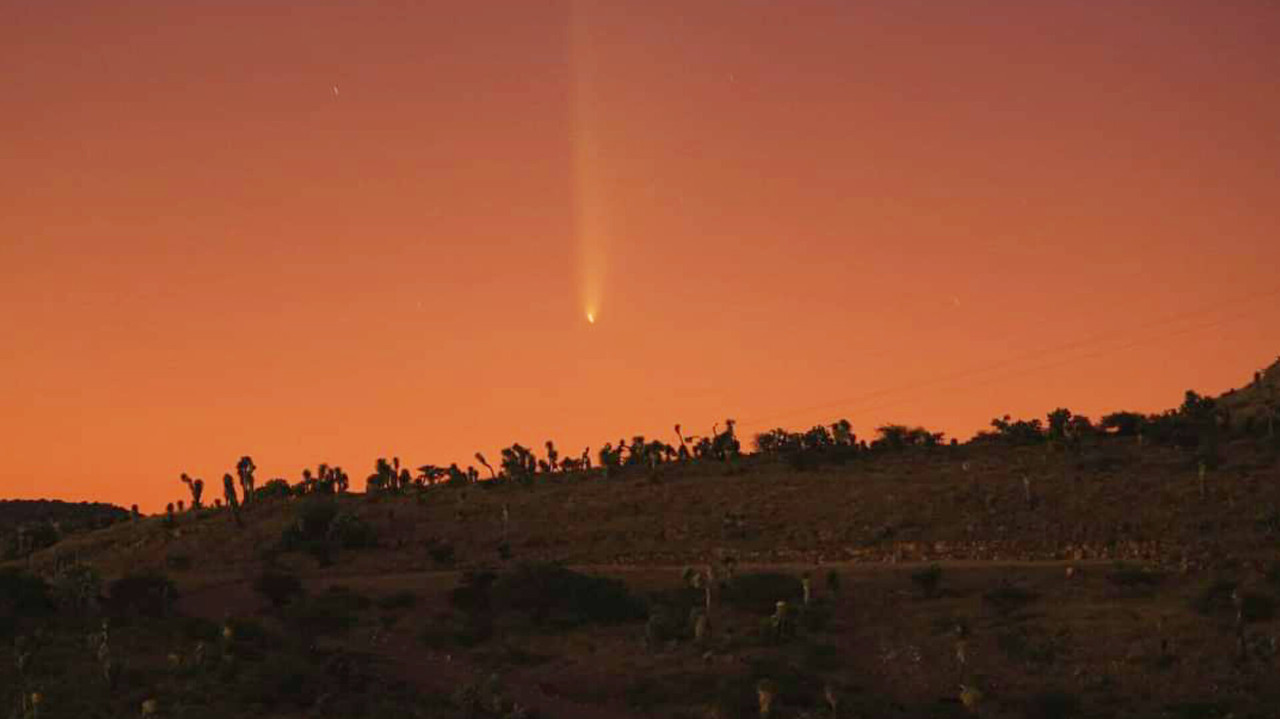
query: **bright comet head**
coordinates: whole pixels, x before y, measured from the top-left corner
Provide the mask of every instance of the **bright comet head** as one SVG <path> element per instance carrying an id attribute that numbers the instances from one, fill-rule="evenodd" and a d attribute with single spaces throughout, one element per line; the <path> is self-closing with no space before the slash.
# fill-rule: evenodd
<path id="1" fill-rule="evenodd" d="M 593 311 L 587 311 L 586 316 L 587 320 L 589 324 L 595 324 L 595 317 Z"/>

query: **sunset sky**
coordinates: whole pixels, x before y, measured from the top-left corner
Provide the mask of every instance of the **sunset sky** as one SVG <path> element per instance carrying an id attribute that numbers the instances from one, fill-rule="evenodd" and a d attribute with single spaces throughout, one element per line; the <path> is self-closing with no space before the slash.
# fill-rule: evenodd
<path id="1" fill-rule="evenodd" d="M 473 463 L 472 452 L 554 439 L 566 455 L 638 433 L 670 440 L 676 421 L 696 435 L 733 416 L 745 437 L 778 424 L 798 429 L 848 416 L 861 438 L 885 422 L 920 424 L 966 438 L 998 415 L 1039 416 L 1060 405 L 1088 414 L 1173 407 L 1188 387 L 1214 393 L 1243 384 L 1280 351 L 1280 5 L 1265 0 L 1066 2 L 1014 0 L 564 0 L 327 2 L 251 0 L 0 0 L 0 497 L 103 500 L 153 511 L 186 495 L 179 472 L 216 482 L 245 453 L 255 457 L 260 482 L 324 462 L 343 465 L 361 490 L 377 456 L 399 455 L 407 465 Z"/>

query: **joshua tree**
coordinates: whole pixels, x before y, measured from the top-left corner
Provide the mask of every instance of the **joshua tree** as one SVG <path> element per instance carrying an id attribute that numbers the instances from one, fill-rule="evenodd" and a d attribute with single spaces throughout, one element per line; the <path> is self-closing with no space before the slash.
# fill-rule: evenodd
<path id="1" fill-rule="evenodd" d="M 445 477 L 449 473 L 446 469 L 432 465 L 423 465 L 418 468 L 418 475 L 415 481 L 418 485 L 427 487 L 432 486 Z"/>
<path id="2" fill-rule="evenodd" d="M 852 431 L 852 426 L 848 419 L 841 419 L 831 425 L 831 434 L 836 445 L 843 446 L 853 445 L 856 441 L 856 437 Z"/>
<path id="3" fill-rule="evenodd" d="M 254 472 L 256 468 L 252 459 L 250 456 L 243 456 L 237 464 L 236 469 L 243 492 L 245 505 L 251 503 L 254 490 Z"/>
<path id="4" fill-rule="evenodd" d="M 489 471 L 491 475 L 491 479 L 496 479 L 497 476 L 492 466 L 487 461 L 483 454 L 477 451 L 474 455 L 477 461 Z"/>
<path id="5" fill-rule="evenodd" d="M 180 480 L 187 485 L 192 497 L 192 508 L 197 510 L 201 508 L 202 504 L 202 497 L 204 486 L 203 480 L 198 478 L 193 479 L 185 473 L 181 473 Z"/>
<path id="6" fill-rule="evenodd" d="M 137 504 L 132 504 L 130 510 L 130 517 L 131 521 L 138 521 L 140 518 L 140 513 L 139 508 Z"/>
<path id="7" fill-rule="evenodd" d="M 735 435 L 736 422 L 732 419 L 727 419 L 725 432 L 720 432 L 713 426 L 713 439 L 711 443 L 711 453 L 714 458 L 723 461 L 736 457 L 740 452 L 740 444 Z"/>
<path id="8" fill-rule="evenodd" d="M 175 521 L 174 513 L 175 514 L 175 505 L 171 502 L 166 505 L 166 518 L 168 523 L 171 524 Z"/>
<path id="9" fill-rule="evenodd" d="M 180 514 L 185 512 L 186 510 L 183 500 L 178 500 L 177 505 L 177 510 Z"/>
<path id="10" fill-rule="evenodd" d="M 532 482 L 537 469 L 537 460 L 533 453 L 528 449 L 516 443 L 501 451 L 502 459 L 501 464 L 505 475 L 514 480 L 524 483 Z"/>
<path id="11" fill-rule="evenodd" d="M 224 485 L 224 494 L 227 506 L 230 507 L 234 520 L 237 526 L 242 526 L 242 523 L 239 511 L 239 503 L 237 499 L 234 480 L 230 473 L 224 475 L 223 481 Z"/>
<path id="12" fill-rule="evenodd" d="M 559 454 L 552 440 L 546 440 L 545 445 L 547 452 L 547 463 L 549 466 L 551 472 L 559 471 Z"/>
<path id="13" fill-rule="evenodd" d="M 681 425 L 677 423 L 674 427 L 674 429 L 679 441 L 679 447 L 677 451 L 678 460 L 688 460 L 691 456 L 684 436 L 681 431 Z"/>

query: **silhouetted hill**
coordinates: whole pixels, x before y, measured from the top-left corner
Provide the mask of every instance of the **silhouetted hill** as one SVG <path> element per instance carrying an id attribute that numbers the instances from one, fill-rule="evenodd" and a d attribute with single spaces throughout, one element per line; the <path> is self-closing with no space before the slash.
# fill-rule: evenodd
<path id="1" fill-rule="evenodd" d="M 63 537 L 86 530 L 99 529 L 128 518 L 129 511 L 107 503 L 87 502 L 74 503 L 56 500 L 0 500 L 0 557 L 11 557 L 27 551 L 41 549 L 54 543 Z M 19 531 L 29 538 L 29 543 L 18 546 Z"/>

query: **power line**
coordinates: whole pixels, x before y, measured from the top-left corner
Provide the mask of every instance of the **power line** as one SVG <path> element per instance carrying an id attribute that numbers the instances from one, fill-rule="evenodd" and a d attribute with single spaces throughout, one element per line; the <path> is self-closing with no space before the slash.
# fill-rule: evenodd
<path id="1" fill-rule="evenodd" d="M 875 390 L 860 395 L 742 420 L 738 423 L 745 426 L 759 426 L 784 418 L 835 407 L 857 407 L 866 401 L 915 391 L 997 371 L 1051 354 L 1085 348 L 1094 345 L 1109 343 L 1133 331 L 1118 330 L 1093 335 L 1066 343 L 1031 351 L 991 365 L 953 372 L 933 379 Z M 1259 301 L 1280 295 L 1280 286 L 1244 297 L 1218 303 L 1196 310 L 1180 313 L 1146 323 L 1137 328 L 1137 332 L 1176 323 L 1215 312 L 1225 307 Z M 1146 342 L 1218 325 L 1257 312 L 1256 308 L 1206 325 L 1180 329 L 1166 335 L 1158 335 L 1142 340 L 1131 341 L 1109 351 L 1128 349 Z M 1006 374 L 978 384 L 987 384 L 1031 371 L 1038 371 L 1105 354 L 1105 352 L 1080 356 L 1026 369 L 1011 375 Z M 862 406 L 862 410 L 885 406 L 881 403 L 870 407 Z"/>

